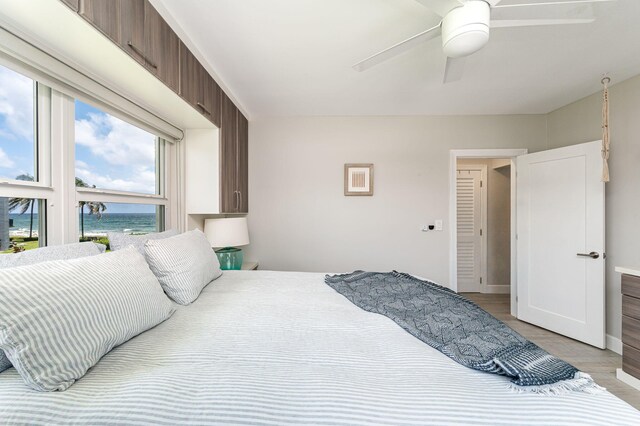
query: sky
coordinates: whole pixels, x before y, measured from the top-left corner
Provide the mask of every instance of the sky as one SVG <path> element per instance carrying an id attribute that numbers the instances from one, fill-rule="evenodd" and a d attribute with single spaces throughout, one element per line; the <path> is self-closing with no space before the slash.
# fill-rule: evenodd
<path id="1" fill-rule="evenodd" d="M 155 162 L 155 136 L 102 111 L 86 103 L 76 100 L 75 105 L 76 175 L 89 185 L 99 188 L 154 194 L 156 177 Z M 13 179 L 22 174 L 34 175 L 34 119 L 33 114 L 34 100 L 34 85 L 32 80 L 0 65 L 0 177 Z M 109 212 L 116 213 L 155 212 L 155 206 L 109 203 Z"/>

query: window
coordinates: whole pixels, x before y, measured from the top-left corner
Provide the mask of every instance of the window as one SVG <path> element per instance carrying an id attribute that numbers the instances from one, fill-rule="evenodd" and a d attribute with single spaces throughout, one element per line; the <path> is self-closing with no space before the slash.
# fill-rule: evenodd
<path id="1" fill-rule="evenodd" d="M 150 194 L 159 194 L 158 175 L 158 151 L 160 147 L 160 139 L 154 135 L 84 102 L 75 100 L 75 159 L 76 176 L 80 181 L 80 186 L 94 187 L 103 189 Z"/>
<path id="2" fill-rule="evenodd" d="M 0 253 L 5 254 L 35 248 L 44 244 L 46 238 L 44 217 L 45 203 L 41 198 L 44 192 L 40 190 L 39 178 L 37 105 L 38 107 L 38 82 L 0 63 L 0 180 L 4 181 L 0 193 Z"/>
<path id="3" fill-rule="evenodd" d="M 34 181 L 36 176 L 36 155 L 37 149 L 35 125 L 36 85 L 33 80 L 6 67 L 0 65 L 0 178 L 27 181 Z"/>
<path id="4" fill-rule="evenodd" d="M 163 131 L 155 131 L 153 124 L 115 108 L 114 97 L 100 98 L 64 85 L 15 60 L 0 55 L 0 253 L 8 253 L 49 244 L 62 244 L 80 240 L 106 240 L 106 232 L 113 231 L 141 234 L 163 230 L 168 217 L 175 223 L 179 208 L 171 203 L 169 195 L 176 193 L 178 179 L 168 180 L 167 171 L 176 174 L 178 156 L 177 149 L 158 136 Z M 124 109 L 129 103 L 123 100 Z"/>
<path id="5" fill-rule="evenodd" d="M 81 241 L 96 240 L 106 244 L 106 233 L 110 231 L 143 234 L 164 229 L 164 206 L 165 202 L 162 183 L 164 175 L 164 140 L 121 119 L 96 107 L 76 99 L 75 103 L 75 167 L 76 185 L 79 216 L 78 221 L 79 237 Z"/>
<path id="6" fill-rule="evenodd" d="M 31 249 L 39 247 L 43 241 L 41 237 L 44 233 L 45 220 L 43 212 L 45 204 L 43 200 L 18 197 L 0 197 L 0 253 L 4 254 L 17 252 Z"/>
<path id="7" fill-rule="evenodd" d="M 121 203 L 107 203 L 92 201 L 79 203 L 79 227 L 80 241 L 95 241 L 108 244 L 107 232 L 123 232 L 133 234 L 144 234 L 164 230 L 164 205 Z"/>

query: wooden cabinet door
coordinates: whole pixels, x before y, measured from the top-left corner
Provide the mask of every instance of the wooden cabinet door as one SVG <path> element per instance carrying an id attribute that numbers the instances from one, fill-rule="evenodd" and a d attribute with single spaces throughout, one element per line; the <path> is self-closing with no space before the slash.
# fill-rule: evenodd
<path id="1" fill-rule="evenodd" d="M 237 109 L 231 100 L 223 93 L 221 101 L 220 153 L 220 213 L 235 213 L 239 212 L 239 208 L 240 196 L 238 192 L 236 181 L 237 158 Z"/>
<path id="2" fill-rule="evenodd" d="M 237 189 L 240 193 L 239 213 L 248 213 L 248 121 L 244 115 L 239 111 L 237 111 L 237 157 L 236 180 Z"/>
<path id="3" fill-rule="evenodd" d="M 200 112 L 204 111 L 200 105 L 204 105 L 201 87 L 202 76 L 205 70 L 195 57 L 181 41 L 179 44 L 179 95 Z"/>
<path id="4" fill-rule="evenodd" d="M 170 88 L 177 93 L 179 89 L 179 38 L 167 23 L 149 2 L 150 1 L 144 0 L 144 46 L 145 66 L 163 82 Z"/>
<path id="5" fill-rule="evenodd" d="M 218 127 L 221 127 L 221 89 L 212 77 L 203 68 L 202 81 L 203 98 L 204 108 L 200 109 L 208 119 Z"/>
<path id="6" fill-rule="evenodd" d="M 144 31 L 145 13 L 145 0 L 123 0 L 121 3 L 121 37 L 120 44 L 121 48 L 142 65 L 146 63 L 144 50 L 145 44 Z"/>
<path id="7" fill-rule="evenodd" d="M 81 0 L 79 7 L 79 14 L 101 31 L 113 41 L 119 44 L 121 39 L 120 34 L 121 23 L 120 12 L 121 0 Z"/>
<path id="8" fill-rule="evenodd" d="M 61 0 L 61 1 L 73 10 L 77 12 L 78 12 L 79 8 L 79 0 Z"/>

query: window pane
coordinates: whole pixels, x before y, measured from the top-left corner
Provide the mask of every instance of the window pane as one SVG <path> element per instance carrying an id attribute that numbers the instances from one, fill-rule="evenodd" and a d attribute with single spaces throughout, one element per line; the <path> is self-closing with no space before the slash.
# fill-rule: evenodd
<path id="1" fill-rule="evenodd" d="M 154 135 L 76 99 L 75 104 L 75 142 L 77 186 L 95 187 L 105 189 L 152 194 L 158 194 L 156 161 L 158 148 L 158 138 Z"/>
<path id="2" fill-rule="evenodd" d="M 44 200 L 40 200 L 24 198 L 16 198 L 0 197 L 0 252 L 4 254 L 33 249 L 38 247 L 44 243 L 44 232 L 45 226 L 44 215 L 39 213 L 44 211 Z"/>
<path id="3" fill-rule="evenodd" d="M 36 150 L 34 101 L 35 97 L 35 84 L 33 80 L 5 67 L 0 65 L 0 178 L 34 181 L 36 164 L 35 157 Z"/>
<path id="4" fill-rule="evenodd" d="M 95 202 L 84 202 L 79 204 L 79 233 L 80 241 L 94 240 L 107 244 L 106 236 L 107 232 L 124 232 L 134 234 L 143 234 L 165 230 L 163 217 L 164 206 L 141 204 L 105 203 Z"/>

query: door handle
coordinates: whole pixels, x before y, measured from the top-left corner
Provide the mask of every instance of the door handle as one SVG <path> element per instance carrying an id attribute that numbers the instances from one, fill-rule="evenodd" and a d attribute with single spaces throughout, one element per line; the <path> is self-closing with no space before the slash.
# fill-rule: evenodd
<path id="1" fill-rule="evenodd" d="M 601 255 L 597 252 L 591 251 L 593 252 L 587 253 L 577 253 L 577 256 L 585 257 L 589 257 L 593 259 L 598 259 L 600 256 Z"/>

